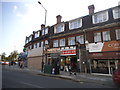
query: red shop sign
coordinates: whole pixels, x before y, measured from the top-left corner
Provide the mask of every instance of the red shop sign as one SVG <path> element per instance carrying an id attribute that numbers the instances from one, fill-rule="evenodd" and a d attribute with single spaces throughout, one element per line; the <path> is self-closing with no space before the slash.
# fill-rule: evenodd
<path id="1" fill-rule="evenodd" d="M 64 55 L 62 56 L 72 55 L 76 55 L 76 50 L 62 50 L 61 52 L 61 56 Z"/>

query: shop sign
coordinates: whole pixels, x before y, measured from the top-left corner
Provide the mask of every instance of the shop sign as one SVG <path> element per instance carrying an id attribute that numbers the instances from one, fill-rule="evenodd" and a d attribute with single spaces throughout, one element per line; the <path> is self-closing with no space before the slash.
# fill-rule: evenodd
<path id="1" fill-rule="evenodd" d="M 99 43 L 95 44 L 96 43 L 92 43 L 90 44 L 89 45 L 89 52 L 101 52 L 102 51 L 103 43 Z"/>
<path id="2" fill-rule="evenodd" d="M 60 48 L 50 48 L 52 49 L 47 49 L 47 53 L 60 53 Z"/>
<path id="3" fill-rule="evenodd" d="M 91 59 L 120 59 L 120 52 L 104 52 L 100 53 L 91 53 L 90 56 Z"/>
<path id="4" fill-rule="evenodd" d="M 120 51 L 120 41 L 111 41 L 109 42 L 105 42 L 103 47 L 102 50 L 103 51 Z"/>
<path id="5" fill-rule="evenodd" d="M 70 49 L 64 50 L 66 49 L 62 50 L 61 51 L 61 56 L 65 56 L 72 55 L 76 55 L 76 49 Z"/>
<path id="6" fill-rule="evenodd" d="M 90 43 L 89 46 L 89 52 L 98 52 L 111 51 L 120 51 L 120 41 L 108 41 L 110 42 L 98 43 L 94 44 L 96 43 Z"/>
<path id="7" fill-rule="evenodd" d="M 60 53 L 52 53 L 51 56 L 53 58 L 59 58 L 60 57 Z"/>

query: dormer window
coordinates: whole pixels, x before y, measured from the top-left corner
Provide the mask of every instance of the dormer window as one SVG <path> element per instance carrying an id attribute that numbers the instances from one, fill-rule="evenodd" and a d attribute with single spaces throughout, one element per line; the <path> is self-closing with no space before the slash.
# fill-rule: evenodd
<path id="1" fill-rule="evenodd" d="M 45 30 L 44 29 L 42 30 L 42 35 L 46 34 L 45 35 L 48 34 L 48 28 L 45 28 Z M 44 31 L 46 31 L 44 32 Z"/>
<path id="2" fill-rule="evenodd" d="M 115 8 L 112 10 L 113 14 L 113 18 L 116 19 L 120 18 L 120 7 L 116 7 L 118 8 Z"/>
<path id="3" fill-rule="evenodd" d="M 105 11 L 97 13 L 92 16 L 93 24 L 101 23 L 104 22 L 108 21 L 108 11 Z"/>
<path id="4" fill-rule="evenodd" d="M 54 29 L 54 33 L 59 33 L 64 31 L 64 24 L 59 24 L 55 26 Z"/>
<path id="5" fill-rule="evenodd" d="M 69 24 L 69 28 L 70 30 L 82 27 L 82 19 L 78 19 L 76 20 L 70 21 Z"/>
<path id="6" fill-rule="evenodd" d="M 35 32 L 35 38 L 38 38 L 40 33 L 41 32 Z"/>
<path id="7" fill-rule="evenodd" d="M 29 41 L 33 40 L 32 39 L 32 34 L 29 38 Z"/>

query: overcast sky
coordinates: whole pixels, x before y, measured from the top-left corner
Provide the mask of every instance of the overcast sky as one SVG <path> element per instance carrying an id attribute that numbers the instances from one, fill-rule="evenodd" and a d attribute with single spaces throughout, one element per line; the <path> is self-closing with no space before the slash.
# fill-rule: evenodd
<path id="1" fill-rule="evenodd" d="M 40 25 L 44 23 L 45 11 L 37 2 L 39 1 L 37 0 L 0 0 L 0 21 L 3 21 L 1 22 L 0 23 L 0 42 L 1 40 L 0 47 L 0 54 L 5 51 L 8 56 L 13 50 L 18 50 L 18 52 L 22 52 L 23 48 L 23 47 L 25 44 L 25 37 L 30 35 L 34 31 L 36 31 L 40 29 Z M 40 1 L 42 4 L 47 10 L 47 25 L 51 26 L 52 25 L 56 24 L 56 16 L 60 14 L 62 17 L 62 21 L 67 21 L 83 16 L 88 15 L 88 6 L 94 4 L 95 8 L 95 12 L 96 12 L 110 8 L 118 5 L 119 0 L 40 0 Z"/>

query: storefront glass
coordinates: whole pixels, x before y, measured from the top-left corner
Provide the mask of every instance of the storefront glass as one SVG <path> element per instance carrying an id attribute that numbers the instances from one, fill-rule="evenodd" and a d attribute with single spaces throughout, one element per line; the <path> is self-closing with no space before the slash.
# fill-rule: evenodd
<path id="1" fill-rule="evenodd" d="M 120 60 L 92 60 L 91 63 L 91 69 L 92 73 L 96 73 L 107 74 L 112 74 L 114 71 L 115 70 L 119 68 L 120 66 Z"/>

